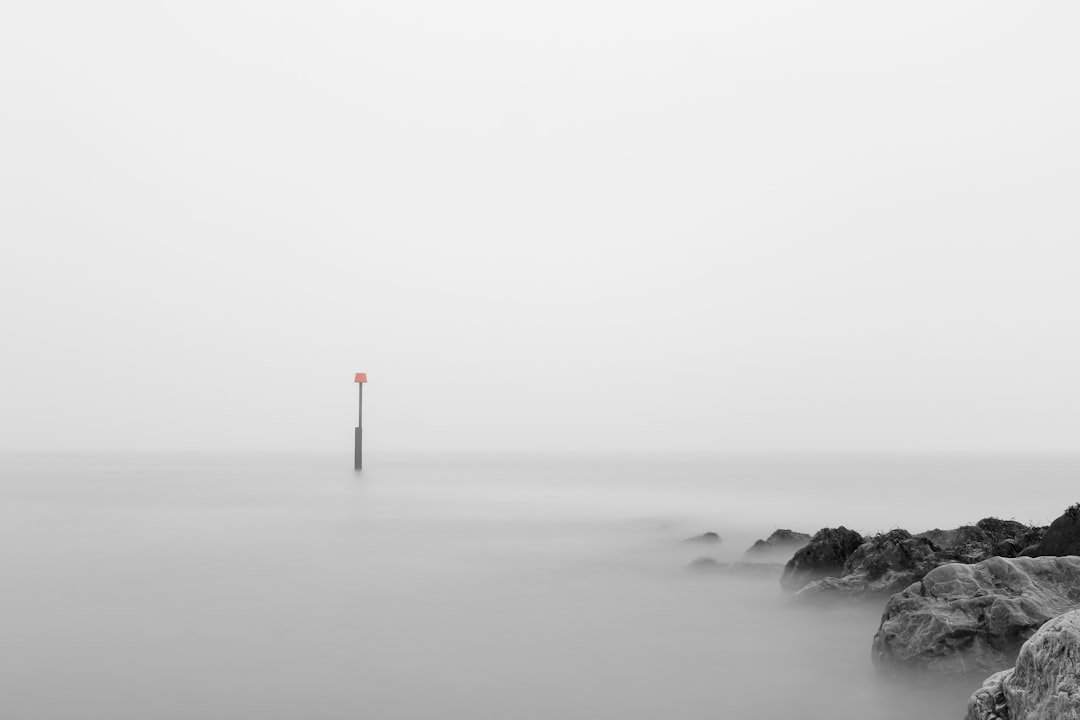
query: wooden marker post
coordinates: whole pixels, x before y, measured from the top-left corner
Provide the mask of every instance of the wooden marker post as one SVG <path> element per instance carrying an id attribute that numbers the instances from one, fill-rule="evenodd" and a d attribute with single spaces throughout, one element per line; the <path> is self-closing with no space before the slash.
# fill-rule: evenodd
<path id="1" fill-rule="evenodd" d="M 354 382 L 358 384 L 359 392 L 359 403 L 358 424 L 355 429 L 354 452 L 354 469 L 358 470 L 362 469 L 362 414 L 363 386 L 367 381 L 366 373 L 356 373 Z"/>

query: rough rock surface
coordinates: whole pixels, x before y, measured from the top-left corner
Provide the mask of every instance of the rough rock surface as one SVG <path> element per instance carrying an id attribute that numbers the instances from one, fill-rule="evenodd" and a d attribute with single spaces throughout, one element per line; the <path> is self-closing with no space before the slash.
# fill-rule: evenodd
<path id="1" fill-rule="evenodd" d="M 1002 682 L 1004 678 L 1012 674 L 1012 669 L 993 674 L 985 680 L 983 685 L 969 699 L 965 720 L 1010 720 L 1008 707 L 1002 688 Z"/>
<path id="2" fill-rule="evenodd" d="M 1028 526 L 1013 520 L 985 518 L 974 525 L 962 526 L 952 530 L 934 530 L 914 536 L 901 528 L 869 538 L 848 558 L 840 577 L 830 577 L 810 583 L 797 592 L 799 599 L 822 599 L 838 597 L 857 598 L 873 598 L 896 593 L 922 578 L 935 567 L 954 562 L 976 563 L 994 556 L 1015 557 L 1025 547 L 1038 540 L 1046 529 Z"/>
<path id="3" fill-rule="evenodd" d="M 937 529 L 921 533 L 916 536 L 930 540 L 941 549 L 943 558 L 947 557 L 953 561 L 968 563 L 975 563 L 994 556 L 1015 557 L 1025 549 L 1041 539 L 1047 528 L 1029 526 L 1014 520 L 1006 520 L 990 517 L 979 521 L 974 525 L 968 525 L 950 530 Z"/>
<path id="4" fill-rule="evenodd" d="M 710 532 L 706 532 L 701 535 L 686 539 L 684 542 L 693 543 L 720 543 L 723 539 L 715 532 Z"/>
<path id="5" fill-rule="evenodd" d="M 974 693 L 969 702 L 966 720 L 1080 720 L 1080 609 L 1062 615 L 1044 624 L 1021 648 L 1015 668 L 997 673 L 989 677 L 981 688 Z"/>
<path id="6" fill-rule="evenodd" d="M 814 535 L 806 546 L 798 550 L 786 564 L 780 581 L 783 588 L 791 593 L 797 591 L 809 583 L 828 577 L 838 577 L 842 575 L 847 558 L 863 543 L 863 537 L 858 533 L 841 526 L 837 528 L 823 528 Z"/>
<path id="7" fill-rule="evenodd" d="M 904 529 L 896 529 L 864 540 L 847 559 L 841 577 L 830 577 L 807 584 L 795 594 L 798 599 L 822 599 L 839 596 L 855 598 L 883 597 L 898 592 L 924 577 L 929 571 L 945 562 L 935 545 L 926 538 L 914 537 Z"/>
<path id="8" fill-rule="evenodd" d="M 873 640 L 872 658 L 879 667 L 892 670 L 927 670 L 943 674 L 988 673 L 1005 669 L 1011 664 L 1024 641 L 1050 618 L 1080 607 L 1080 557 L 1007 558 L 993 557 L 975 564 L 952 563 L 933 569 L 923 579 L 891 597 L 886 605 L 880 626 Z"/>
<path id="9" fill-rule="evenodd" d="M 1023 555 L 1035 557 L 1048 556 L 1080 555 L 1080 503 L 1067 509 L 1063 515 L 1053 521 L 1042 537 L 1035 545 L 1024 550 Z"/>
<path id="10" fill-rule="evenodd" d="M 744 560 L 752 562 L 763 562 L 786 561 L 791 558 L 796 551 L 810 543 L 810 535 L 786 529 L 777 529 L 766 539 L 758 539 L 743 555 Z"/>

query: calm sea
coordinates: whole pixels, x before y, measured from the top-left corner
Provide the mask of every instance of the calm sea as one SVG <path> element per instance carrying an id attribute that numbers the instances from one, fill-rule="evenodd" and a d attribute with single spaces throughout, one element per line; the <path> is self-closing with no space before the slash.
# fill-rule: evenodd
<path id="1" fill-rule="evenodd" d="M 775 458 L 370 458 L 363 473 L 353 473 L 348 456 L 97 456 L 9 456 L 0 460 L 0 717 L 16 720 L 395 720 L 502 720 L 710 718 L 884 719 L 961 718 L 972 684 L 910 685 L 877 677 L 868 654 L 880 606 L 798 607 L 785 598 L 774 574 L 695 574 L 684 569 L 697 556 L 736 561 L 751 542 L 780 526 L 806 532 L 841 523 L 863 532 L 955 526 L 990 515 L 1047 523 L 1077 499 L 1080 464 L 1073 460 L 998 458 L 785 457 Z M 724 536 L 718 546 L 689 545 L 681 540 L 711 530 Z"/>

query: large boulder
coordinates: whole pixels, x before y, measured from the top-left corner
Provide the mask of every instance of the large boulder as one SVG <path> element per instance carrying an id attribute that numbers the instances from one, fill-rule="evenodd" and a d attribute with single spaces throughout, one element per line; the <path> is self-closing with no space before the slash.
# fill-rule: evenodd
<path id="1" fill-rule="evenodd" d="M 898 592 L 924 577 L 929 571 L 945 562 L 935 545 L 926 538 L 914 537 L 904 529 L 896 529 L 864 540 L 846 560 L 841 577 L 830 577 L 812 582 L 797 591 L 796 597 L 800 599 L 824 599 L 836 597 L 861 598 L 883 597 Z"/>
<path id="2" fill-rule="evenodd" d="M 950 530 L 935 529 L 916 535 L 931 541 L 941 549 L 943 556 L 957 562 L 976 563 L 993 556 L 1016 557 L 1024 549 L 1040 540 L 1047 528 L 1029 526 L 1014 520 L 1006 520 L 990 517 L 979 521 L 974 525 L 966 525 Z"/>
<path id="3" fill-rule="evenodd" d="M 1037 543 L 1023 551 L 1024 556 L 1052 556 L 1080 555 L 1080 504 L 1076 504 L 1067 509 L 1064 514 L 1053 521 L 1042 537 Z"/>
<path id="4" fill-rule="evenodd" d="M 811 539 L 810 535 L 786 529 L 776 529 L 767 539 L 759 539 L 744 553 L 743 560 L 750 562 L 784 562 L 791 558 L 795 552 L 809 543 Z"/>
<path id="5" fill-rule="evenodd" d="M 848 558 L 864 541 L 859 533 L 841 526 L 837 528 L 823 528 L 814 535 L 806 546 L 798 550 L 786 564 L 780 581 L 783 588 L 791 592 L 797 591 L 809 583 L 828 577 L 838 577 L 843 574 L 844 566 Z"/>
<path id="6" fill-rule="evenodd" d="M 891 597 L 886 605 L 879 629 L 873 640 L 872 657 L 880 668 L 892 670 L 926 670 L 942 674 L 989 673 L 1005 669 L 1011 665 L 1024 641 L 1050 618 L 1080 607 L 1080 557 L 1007 558 L 993 557 L 975 564 L 947 564 L 931 570 L 923 579 Z"/>
<path id="7" fill-rule="evenodd" d="M 1047 622 L 1024 643 L 1020 650 L 1015 668 L 996 673 L 988 678 L 982 687 L 973 694 L 968 706 L 966 720 L 1080 720 L 1080 609 L 1062 615 Z"/>

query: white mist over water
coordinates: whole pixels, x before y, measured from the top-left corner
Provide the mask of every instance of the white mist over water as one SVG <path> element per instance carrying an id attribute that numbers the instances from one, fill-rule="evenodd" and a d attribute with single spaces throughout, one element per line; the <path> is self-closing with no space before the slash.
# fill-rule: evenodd
<path id="1" fill-rule="evenodd" d="M 437 462 L 375 459 L 358 475 L 339 459 L 320 457 L 145 456 L 7 457 L 0 465 L 0 571 L 5 582 L 0 669 L 0 716 L 31 720 L 287 719 L 566 718 L 960 718 L 971 684 L 911 687 L 877 677 L 868 650 L 881 611 L 878 605 L 801 608 L 787 601 L 773 575 L 689 574 L 685 565 L 701 554 L 734 561 L 752 541 L 781 526 L 807 532 L 842 523 L 861 531 L 950 527 L 991 515 L 1046 523 L 1074 501 L 1078 462 L 1069 460 L 849 458 L 609 459 L 515 458 Z M 718 548 L 680 542 L 709 529 L 725 537 Z"/>

